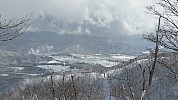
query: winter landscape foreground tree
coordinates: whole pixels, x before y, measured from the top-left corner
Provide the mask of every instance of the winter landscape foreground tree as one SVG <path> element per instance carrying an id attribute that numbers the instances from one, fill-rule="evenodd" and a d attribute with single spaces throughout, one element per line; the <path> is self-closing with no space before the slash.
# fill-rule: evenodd
<path id="1" fill-rule="evenodd" d="M 106 77 L 100 77 L 103 75 L 99 74 L 93 77 L 93 75 L 91 76 L 87 72 L 83 77 L 82 75 L 78 77 L 74 75 L 68 77 L 64 75 L 61 79 L 56 80 L 52 74 L 47 81 L 44 79 L 39 82 L 35 82 L 32 84 L 28 84 L 24 87 L 20 87 L 15 91 L 8 92 L 3 99 L 6 100 L 67 100 L 105 100 L 107 94 L 110 100 L 140 100 L 138 99 L 145 100 L 176 100 L 178 96 L 175 92 L 177 87 L 178 78 L 177 80 L 178 64 L 178 53 L 177 55 L 178 47 L 178 41 L 177 37 L 178 33 L 177 20 L 178 20 L 177 1 L 173 0 L 162 0 L 155 6 L 148 6 L 147 9 L 153 14 L 157 15 L 158 21 L 157 27 L 155 33 L 148 34 L 143 37 L 156 44 L 154 50 L 150 51 L 150 54 L 145 57 L 140 58 L 138 57 L 120 65 L 126 64 L 123 66 L 118 66 L 112 74 L 112 71 L 106 72 Z M 107 90 L 107 93 L 104 93 L 104 90 Z M 162 45 L 163 49 L 160 48 Z M 103 85 L 107 83 L 107 85 Z"/>

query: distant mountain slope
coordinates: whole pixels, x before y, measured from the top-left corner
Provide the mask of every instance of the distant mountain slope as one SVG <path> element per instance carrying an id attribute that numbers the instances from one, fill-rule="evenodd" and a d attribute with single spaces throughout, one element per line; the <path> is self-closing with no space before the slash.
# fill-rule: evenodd
<path id="1" fill-rule="evenodd" d="M 51 58 L 49 57 L 33 55 L 34 54 L 23 54 L 18 52 L 14 52 L 5 50 L 1 50 L 0 48 L 0 56 L 1 54 L 0 59 L 0 67 L 12 65 L 20 66 L 22 65 L 24 66 L 26 64 L 32 65 L 34 64 L 38 64 L 39 62 L 51 60 Z"/>
<path id="2" fill-rule="evenodd" d="M 111 37 L 102 37 L 96 36 L 82 35 L 64 34 L 60 35 L 56 33 L 52 32 L 28 32 L 19 37 L 15 40 L 7 43 L 8 44 L 2 47 L 2 48 L 6 50 L 23 52 L 26 53 L 28 52 L 33 53 L 33 52 L 40 53 L 47 53 L 60 52 L 79 53 L 89 54 L 94 53 L 116 53 L 129 54 L 133 55 L 134 54 L 138 54 L 146 50 L 146 46 L 147 48 L 150 44 L 150 43 L 143 39 L 142 36 L 125 36 L 117 38 Z"/>

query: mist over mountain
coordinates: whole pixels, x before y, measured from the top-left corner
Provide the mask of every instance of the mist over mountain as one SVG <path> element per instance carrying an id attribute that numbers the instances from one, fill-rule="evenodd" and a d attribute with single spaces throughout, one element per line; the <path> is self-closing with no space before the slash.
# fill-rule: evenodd
<path id="1" fill-rule="evenodd" d="M 36 30 L 40 30 L 47 31 L 56 32 L 60 34 L 69 34 L 86 35 L 110 37 L 120 37 L 126 34 L 128 34 L 131 32 L 126 28 L 128 27 L 123 26 L 123 23 L 119 21 L 107 22 L 105 22 L 105 19 L 100 19 L 96 17 L 92 16 L 93 18 L 91 19 L 95 22 L 92 22 L 88 19 L 82 19 L 76 22 L 72 22 L 63 20 L 58 20 L 50 16 L 47 15 L 42 18 L 41 18 L 42 16 L 35 20 L 33 21 L 36 23 L 33 23 L 32 27 L 37 27 L 38 29 Z M 102 20 L 104 22 L 101 22 Z M 99 20 L 100 22 L 98 22 Z"/>
<path id="2" fill-rule="evenodd" d="M 96 5 L 87 0 L 87 3 L 82 5 L 82 10 L 80 10 L 72 12 L 68 12 L 67 14 L 61 15 L 63 11 L 56 12 L 56 14 L 55 15 L 50 12 L 44 12 L 46 11 L 36 14 L 36 15 L 32 20 L 32 24 L 29 30 L 32 31 L 47 31 L 56 32 L 60 34 L 76 34 L 100 36 L 119 37 L 123 35 L 131 35 L 147 33 L 154 30 L 154 21 L 153 16 L 145 13 L 146 10 L 142 9 L 145 5 L 141 4 L 146 2 L 147 1 L 143 1 L 136 5 L 129 2 L 131 1 L 122 2 L 113 0 L 111 1 L 105 0 L 105 2 L 102 2 L 96 1 Z M 74 15 L 69 15 L 72 13 Z M 135 7 L 137 6 L 138 8 Z"/>
<path id="3" fill-rule="evenodd" d="M 158 0 L 135 0 L 137 1 L 129 0 L 103 0 L 102 2 L 99 0 L 72 0 L 74 1 L 68 0 L 53 0 L 49 2 L 46 0 L 15 0 L 17 1 L 6 0 L 1 3 L 0 6 L 1 11 L 0 12 L 4 17 L 9 18 L 13 16 L 16 18 L 20 18 L 28 14 L 31 19 L 32 24 L 28 30 L 31 31 L 45 31 L 56 32 L 62 34 L 88 34 L 96 36 L 106 36 L 119 37 L 127 34 L 131 35 L 147 33 L 154 30 L 155 24 L 154 25 L 155 19 L 151 14 L 145 13 L 147 11 L 144 6 L 151 5 Z M 21 3 L 24 5 L 19 5 Z M 8 9 L 8 13 L 7 10 L 5 10 Z"/>

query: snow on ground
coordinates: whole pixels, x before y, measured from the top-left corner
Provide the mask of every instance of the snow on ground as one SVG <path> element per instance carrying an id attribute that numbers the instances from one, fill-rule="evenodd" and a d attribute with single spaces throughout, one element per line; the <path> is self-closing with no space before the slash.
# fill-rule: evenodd
<path id="1" fill-rule="evenodd" d="M 124 68 L 120 68 L 116 69 L 110 70 L 105 73 L 106 75 L 117 74 L 121 74 L 123 72 Z"/>
<path id="2" fill-rule="evenodd" d="M 127 60 L 135 58 L 135 56 L 131 56 L 118 54 L 111 54 L 111 57 L 117 59 L 126 61 L 124 60 Z"/>
<path id="3" fill-rule="evenodd" d="M 150 54 L 150 51 L 144 51 L 146 52 L 142 52 L 142 54 Z"/>
<path id="4" fill-rule="evenodd" d="M 14 69 L 23 70 L 25 68 L 23 67 L 13 67 Z"/>
<path id="5" fill-rule="evenodd" d="M 9 74 L 0 74 L 0 76 L 9 76 Z"/>
<path id="6" fill-rule="evenodd" d="M 48 64 L 55 63 L 61 63 L 57 61 L 52 60 L 54 61 L 51 61 L 47 62 Z"/>
<path id="7" fill-rule="evenodd" d="M 100 54 L 88 55 L 76 54 L 72 54 L 72 56 L 50 56 L 54 58 L 54 60 L 52 61 L 46 62 L 49 63 L 62 63 L 66 62 L 71 63 L 83 63 L 94 64 L 98 64 L 102 65 L 106 67 L 109 67 L 119 64 L 119 61 L 123 61 L 128 60 L 134 58 L 134 56 L 130 56 L 118 54 L 114 54 L 104 55 Z M 65 63 L 64 66 L 60 65 L 40 65 L 36 66 L 38 67 L 51 70 L 55 72 L 61 72 L 61 71 L 63 72 L 71 70 L 68 68 L 71 66 L 65 66 Z M 103 78 L 107 77 L 108 74 L 112 74 L 116 72 L 116 70 L 111 70 L 107 72 L 102 74 L 97 73 L 93 72 L 88 72 L 87 75 L 93 78 Z M 86 74 L 81 72 L 79 70 L 75 71 L 72 71 L 72 73 L 69 73 L 64 76 L 70 78 L 71 75 L 77 76 L 81 77 L 80 76 L 86 75 Z M 62 73 L 61 75 L 54 75 L 55 78 L 59 79 L 63 77 Z M 123 69 L 121 68 L 119 69 L 117 69 L 117 73 L 122 73 Z"/>
<path id="8" fill-rule="evenodd" d="M 114 62 L 108 61 L 104 59 L 82 59 L 79 61 L 91 64 L 99 64 L 106 67 L 110 67 L 118 64 L 118 62 Z"/>
<path id="9" fill-rule="evenodd" d="M 51 70 L 55 72 L 66 71 L 69 69 L 69 66 L 65 66 L 57 65 L 38 65 L 37 67 Z"/>
<path id="10" fill-rule="evenodd" d="M 32 73 L 34 74 L 22 73 L 16 73 L 14 74 L 21 75 L 26 75 L 33 76 L 44 75 L 42 74 L 36 74 Z"/>
<path id="11" fill-rule="evenodd" d="M 71 54 L 73 55 L 69 57 L 65 56 L 54 56 L 54 59 L 58 61 L 62 61 L 72 63 L 77 63 L 75 62 L 82 63 L 97 64 L 104 65 L 102 66 L 109 67 L 119 64 L 119 61 L 124 61 L 134 58 L 134 56 L 130 56 L 126 55 L 116 54 L 105 55 L 99 54 L 89 55 L 75 54 Z"/>
<path id="12" fill-rule="evenodd" d="M 137 64 L 143 63 L 148 61 L 150 59 L 142 59 L 137 61 L 134 63 L 139 63 Z"/>
<path id="13" fill-rule="evenodd" d="M 120 74 L 124 71 L 123 70 L 128 68 L 129 69 L 133 67 L 134 67 L 133 64 L 137 64 L 136 65 L 147 62 L 149 60 L 147 59 L 142 59 L 137 61 L 136 61 L 130 65 L 130 64 L 126 66 L 123 68 L 119 68 L 107 71 L 105 74 L 109 75 L 114 74 L 118 73 L 116 74 Z"/>

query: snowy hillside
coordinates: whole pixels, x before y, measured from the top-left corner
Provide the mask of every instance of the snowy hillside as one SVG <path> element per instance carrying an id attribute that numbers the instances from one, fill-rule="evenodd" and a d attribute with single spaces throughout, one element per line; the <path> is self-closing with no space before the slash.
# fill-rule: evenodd
<path id="1" fill-rule="evenodd" d="M 75 53 L 80 54 L 116 54 L 137 55 L 144 51 L 151 46 L 152 48 L 152 44 L 145 40 L 144 40 L 142 36 L 133 36 L 113 37 L 102 37 L 86 35 L 65 35 L 67 34 L 60 35 L 56 33 L 52 32 L 47 32 L 41 31 L 43 32 L 31 32 L 24 34 L 16 40 L 13 41 L 2 47 L 2 49 L 3 49 L 16 52 L 17 51 L 25 53 L 30 52 L 28 53 L 39 54 L 49 54 L 61 52 Z"/>

